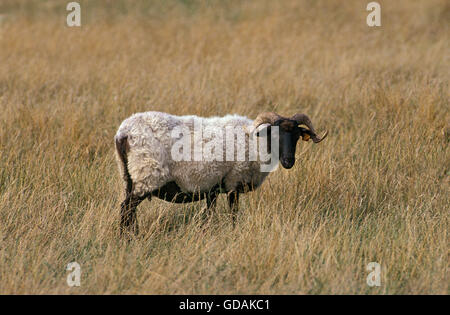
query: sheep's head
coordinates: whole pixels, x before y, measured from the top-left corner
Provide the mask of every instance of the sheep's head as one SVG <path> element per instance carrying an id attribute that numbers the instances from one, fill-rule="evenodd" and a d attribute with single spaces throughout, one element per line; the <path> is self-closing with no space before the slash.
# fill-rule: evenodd
<path id="1" fill-rule="evenodd" d="M 322 137 L 318 137 L 310 120 L 307 115 L 298 113 L 289 118 L 284 117 L 272 112 L 265 112 L 258 115 L 254 121 L 252 129 L 250 131 L 257 136 L 266 135 L 268 140 L 268 147 L 271 151 L 271 139 L 270 132 L 273 125 L 279 127 L 279 156 L 281 164 L 284 168 L 289 169 L 293 167 L 295 163 L 295 154 L 297 142 L 301 136 L 304 141 L 312 139 L 314 143 L 320 143 L 327 135 L 327 130 Z M 267 132 L 263 132 L 264 129 Z"/>

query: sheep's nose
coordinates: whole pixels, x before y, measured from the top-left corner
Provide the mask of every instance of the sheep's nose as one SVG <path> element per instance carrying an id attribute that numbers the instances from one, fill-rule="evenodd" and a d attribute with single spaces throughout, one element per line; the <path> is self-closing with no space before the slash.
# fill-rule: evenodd
<path id="1" fill-rule="evenodd" d="M 292 168 L 295 163 L 295 157 L 286 157 L 288 158 L 283 158 L 281 161 L 282 166 L 287 169 L 288 169 Z"/>

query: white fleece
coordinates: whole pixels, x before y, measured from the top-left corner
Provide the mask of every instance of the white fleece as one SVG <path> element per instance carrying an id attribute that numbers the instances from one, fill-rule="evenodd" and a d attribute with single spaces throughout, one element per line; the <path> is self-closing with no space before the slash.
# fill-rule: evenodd
<path id="1" fill-rule="evenodd" d="M 226 126 L 240 127 L 245 128 L 253 124 L 253 121 L 243 116 L 233 115 L 205 118 L 192 115 L 188 116 L 177 116 L 159 112 L 145 112 L 135 114 L 123 121 L 118 130 L 115 137 L 117 140 L 127 135 L 129 144 L 128 161 L 128 170 L 133 182 L 133 195 L 142 196 L 160 188 L 169 182 L 173 181 L 185 192 L 206 192 L 216 185 L 223 183 L 227 192 L 235 190 L 240 184 L 252 184 L 255 188 L 261 185 L 268 174 L 260 171 L 260 161 L 249 161 L 249 134 L 245 130 L 245 140 L 246 156 L 245 161 L 217 161 L 173 161 L 171 153 L 172 146 L 177 139 L 172 138 L 172 131 L 175 127 L 186 126 L 193 135 L 194 131 L 194 121 L 201 122 L 203 135 L 211 134 L 221 127 L 223 131 Z M 202 147 L 206 143 L 210 143 L 211 138 L 203 137 Z M 123 166 L 121 160 L 117 159 L 120 171 L 123 175 Z M 223 141 L 223 152 L 226 152 L 225 141 Z M 244 144 L 235 143 L 236 147 Z M 222 132 L 225 140 L 225 131 Z M 193 149 L 191 153 L 194 156 Z"/>

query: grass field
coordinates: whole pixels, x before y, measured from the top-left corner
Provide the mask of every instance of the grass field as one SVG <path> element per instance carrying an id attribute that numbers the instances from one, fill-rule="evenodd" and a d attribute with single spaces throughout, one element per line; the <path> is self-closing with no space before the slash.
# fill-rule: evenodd
<path id="1" fill-rule="evenodd" d="M 367 1 L 269 1 L 81 1 L 81 27 L 66 27 L 66 1 L 0 0 L 0 293 L 99 294 L 121 293 L 174 294 L 449 294 L 449 242 L 450 116 L 449 112 L 450 26 L 450 6 L 447 0 L 381 1 L 382 27 L 367 27 Z M 236 113 L 252 117 L 271 109 L 287 116 L 302 111 L 310 116 L 318 132 L 329 129 L 329 137 L 319 145 L 299 141 L 295 168 L 273 172 L 258 191 L 241 196 L 238 224 L 233 230 L 224 196 L 219 198 L 217 213 L 209 227 L 202 231 L 200 214 L 206 203 L 175 205 L 157 200 L 143 202 L 137 212 L 141 234 L 129 242 L 119 238 L 119 205 L 124 196 L 114 156 L 113 137 L 121 121 L 134 112 L 156 110 L 177 114 L 216 115 Z M 81 287 L 68 287 L 66 265 L 75 261 L 81 265 Z M 366 282 L 368 262 L 381 264 L 381 287 L 369 287 Z"/>

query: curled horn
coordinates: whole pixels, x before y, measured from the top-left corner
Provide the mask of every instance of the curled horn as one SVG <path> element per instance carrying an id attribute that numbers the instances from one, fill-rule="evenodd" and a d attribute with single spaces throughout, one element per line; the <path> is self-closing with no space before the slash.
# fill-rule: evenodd
<path id="1" fill-rule="evenodd" d="M 267 123 L 268 123 L 272 125 L 277 121 L 284 118 L 274 112 L 262 112 L 264 113 L 260 113 L 256 118 L 253 123 L 253 130 L 257 128 L 261 125 Z"/>
<path id="2" fill-rule="evenodd" d="M 328 131 L 324 131 L 326 132 L 321 136 L 323 137 L 318 137 L 315 131 L 311 121 L 307 115 L 298 113 L 291 117 L 291 119 L 296 121 L 299 125 L 304 124 L 302 125 L 306 125 L 311 133 L 311 137 L 314 143 L 318 143 L 325 139 L 328 133 Z"/>

